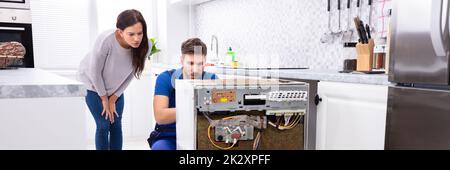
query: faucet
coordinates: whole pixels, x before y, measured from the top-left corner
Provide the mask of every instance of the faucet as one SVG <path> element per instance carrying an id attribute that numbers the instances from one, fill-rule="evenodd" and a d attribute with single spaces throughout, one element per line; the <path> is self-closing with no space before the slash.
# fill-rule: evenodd
<path id="1" fill-rule="evenodd" d="M 214 41 L 216 45 L 215 48 L 216 52 L 215 50 L 215 59 L 214 57 L 211 61 L 215 64 L 218 64 L 219 62 L 219 52 L 218 45 L 219 47 L 218 42 L 219 44 L 218 39 L 216 35 L 212 35 L 211 42 L 211 51 L 214 51 L 213 45 Z"/>

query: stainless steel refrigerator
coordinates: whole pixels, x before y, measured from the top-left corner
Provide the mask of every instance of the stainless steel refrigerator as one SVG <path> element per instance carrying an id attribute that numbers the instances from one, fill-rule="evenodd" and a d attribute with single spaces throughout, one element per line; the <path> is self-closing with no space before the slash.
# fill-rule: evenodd
<path id="1" fill-rule="evenodd" d="M 450 70 L 449 53 L 450 49 L 449 22 L 448 10 L 449 6 L 448 0 L 394 0 L 394 2 L 391 24 L 390 59 L 390 68 L 389 81 L 397 85 L 389 88 L 385 145 L 385 149 L 427 150 L 432 149 L 450 149 Z"/>

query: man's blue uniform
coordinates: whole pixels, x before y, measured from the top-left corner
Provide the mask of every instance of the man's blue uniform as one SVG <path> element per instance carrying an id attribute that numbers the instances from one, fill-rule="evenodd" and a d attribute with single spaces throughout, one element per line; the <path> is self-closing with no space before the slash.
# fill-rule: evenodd
<path id="1" fill-rule="evenodd" d="M 149 143 L 152 150 L 176 150 L 176 133 L 175 131 L 176 127 L 176 123 L 171 123 L 173 124 L 161 125 L 157 124 L 149 139 Z M 163 96 L 167 96 L 169 99 L 169 108 L 176 108 L 175 97 L 175 79 L 183 79 L 182 69 L 172 69 L 174 70 L 169 70 L 162 73 L 157 77 L 155 88 L 155 95 Z M 213 80 L 219 78 L 213 73 L 203 72 L 201 79 L 206 80 Z"/>

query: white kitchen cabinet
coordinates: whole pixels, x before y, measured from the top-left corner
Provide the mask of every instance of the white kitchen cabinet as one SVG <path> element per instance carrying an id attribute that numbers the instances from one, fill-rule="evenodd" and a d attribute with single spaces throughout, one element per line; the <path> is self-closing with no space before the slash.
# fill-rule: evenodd
<path id="1" fill-rule="evenodd" d="M 44 70 L 31 68 L 20 68 L 12 70 L 2 70 L 0 74 L 0 150 L 82 150 L 87 148 L 85 114 L 83 114 L 84 110 L 84 96 L 85 92 L 82 84 L 50 73 Z"/>
<path id="2" fill-rule="evenodd" d="M 122 128 L 124 139 L 124 146 L 126 146 L 129 139 L 137 140 L 144 143 L 141 145 L 146 145 L 146 140 L 153 129 L 155 121 L 153 115 L 153 99 L 154 83 L 152 83 L 153 79 L 151 71 L 147 70 L 142 74 L 141 79 L 134 79 L 127 88 L 124 92 L 125 100 L 125 104 L 124 111 L 122 119 Z M 86 127 L 87 140 L 91 143 L 93 143 L 95 136 L 95 128 L 96 130 L 95 122 L 91 114 L 84 101 L 83 102 L 83 109 L 85 114 L 86 122 Z M 76 80 L 76 71 L 58 70 L 51 70 L 51 72 L 55 73 L 64 77 L 74 80 Z"/>
<path id="3" fill-rule="evenodd" d="M 123 120 L 123 123 L 128 123 L 128 125 L 125 125 L 124 132 L 124 135 L 135 137 L 140 137 L 144 138 L 148 137 L 150 133 L 153 128 L 154 123 L 153 114 L 153 101 L 152 103 L 153 90 L 151 80 L 151 76 L 150 72 L 144 72 L 140 79 L 136 79 L 131 82 L 129 86 L 124 93 L 125 97 L 125 108 Z M 125 134 L 126 130 L 128 134 Z"/>
<path id="4" fill-rule="evenodd" d="M 96 128 L 94 119 L 85 102 L 84 100 L 83 102 L 82 111 L 84 114 L 86 124 L 85 122 L 86 129 L 85 127 L 86 136 L 86 140 L 90 142 L 87 143 L 90 144 L 94 142 L 95 138 L 95 132 Z M 75 70 L 48 70 L 47 68 L 47 71 L 69 79 L 77 81 L 77 71 Z"/>
<path id="5" fill-rule="evenodd" d="M 387 105 L 388 86 L 343 83 L 328 82 L 318 82 L 318 91 L 321 101 L 317 107 L 317 129 L 316 149 L 321 150 L 380 150 L 384 149 L 385 130 Z"/>
<path id="6" fill-rule="evenodd" d="M 86 140 L 86 132 L 85 115 L 79 113 L 83 113 L 84 101 L 84 97 L 57 97 L 35 98 L 22 98 L 0 99 L 0 137 L 0 150 L 82 150 L 87 149 L 88 144 Z"/>

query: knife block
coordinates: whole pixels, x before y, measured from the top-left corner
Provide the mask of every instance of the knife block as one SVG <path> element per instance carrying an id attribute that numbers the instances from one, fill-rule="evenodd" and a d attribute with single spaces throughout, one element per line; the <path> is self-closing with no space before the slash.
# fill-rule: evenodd
<path id="1" fill-rule="evenodd" d="M 374 40 L 372 39 L 371 38 L 368 42 L 368 44 L 357 43 L 356 47 L 357 53 L 357 71 L 365 72 L 369 72 L 372 71 L 373 62 L 374 52 Z"/>

